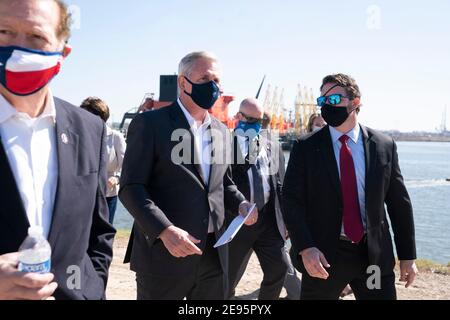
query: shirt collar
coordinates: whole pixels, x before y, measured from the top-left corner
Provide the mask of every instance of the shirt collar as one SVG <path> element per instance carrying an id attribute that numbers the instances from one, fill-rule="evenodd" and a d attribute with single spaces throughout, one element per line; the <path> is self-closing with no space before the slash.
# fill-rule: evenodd
<path id="1" fill-rule="evenodd" d="M 186 118 L 190 127 L 190 128 L 197 129 L 200 127 L 205 126 L 210 126 L 212 121 L 208 111 L 207 113 L 204 122 L 199 126 L 196 121 L 185 107 L 181 101 L 181 99 L 178 99 L 178 103 Z"/>
<path id="2" fill-rule="evenodd" d="M 336 129 L 333 127 L 329 126 L 330 134 L 331 134 L 332 142 L 335 143 L 342 137 L 340 136 L 346 135 L 356 144 L 357 144 L 360 134 L 361 130 L 359 124 L 357 124 L 354 128 L 345 134 L 340 132 Z"/>
<path id="3" fill-rule="evenodd" d="M 11 118 L 20 115 L 24 115 L 29 118 L 30 117 L 26 114 L 18 112 L 0 93 L 0 124 L 4 123 Z M 49 89 L 46 101 L 46 105 L 42 114 L 36 118 L 42 119 L 47 118 L 51 118 L 54 124 L 56 121 L 56 109 L 53 96 Z"/>

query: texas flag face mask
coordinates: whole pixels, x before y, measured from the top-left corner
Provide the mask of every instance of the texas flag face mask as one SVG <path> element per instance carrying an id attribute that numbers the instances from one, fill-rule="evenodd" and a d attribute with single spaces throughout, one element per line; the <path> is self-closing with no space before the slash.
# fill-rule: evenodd
<path id="1" fill-rule="evenodd" d="M 7 47 L 0 47 L 0 82 L 7 90 L 16 95 L 21 96 L 26 96 L 31 95 L 39 91 L 45 86 L 59 73 L 63 59 L 62 52 L 47 52 L 13 46 Z"/>

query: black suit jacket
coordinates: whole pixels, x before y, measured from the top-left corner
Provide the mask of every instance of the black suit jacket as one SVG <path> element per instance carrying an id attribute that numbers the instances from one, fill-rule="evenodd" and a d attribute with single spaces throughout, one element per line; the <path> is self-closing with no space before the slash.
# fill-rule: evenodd
<path id="1" fill-rule="evenodd" d="M 278 141 L 272 141 L 269 133 L 265 134 L 261 133 L 259 137 L 260 141 L 260 147 L 266 149 L 270 164 L 275 172 L 274 166 L 279 167 L 274 174 L 270 176 L 271 195 L 275 202 L 275 212 L 278 229 L 282 238 L 286 240 L 286 228 L 282 214 L 281 201 L 281 194 L 285 173 L 285 160 L 282 148 Z M 238 188 L 248 200 L 251 195 L 249 176 L 248 178 L 248 171 L 250 168 L 250 164 L 246 163 L 244 155 L 242 154 L 236 135 L 233 140 L 234 160 L 232 166 L 231 166 L 232 178 Z M 227 210 L 227 217 L 230 222 L 236 217 L 236 212 L 234 212 Z"/>
<path id="2" fill-rule="evenodd" d="M 105 195 L 106 171 L 103 139 L 105 135 L 104 125 L 100 119 L 55 97 L 56 117 L 56 133 L 59 171 L 57 191 L 49 240 L 52 250 L 52 268 L 58 287 L 54 295 L 56 299 L 104 299 L 109 267 L 112 259 L 112 244 L 115 231 L 108 222 L 108 212 Z M 29 223 L 15 180 L 2 144 L 0 139 L 0 254 L 16 252 L 27 235 Z M 75 278 L 70 276 L 81 276 L 79 289 L 68 288 L 67 284 L 76 284 Z M 64 144 L 61 139 L 62 133 L 68 137 L 68 143 Z"/>
<path id="3" fill-rule="evenodd" d="M 131 262 L 131 270 L 146 274 L 170 276 L 187 274 L 193 272 L 200 259 L 198 255 L 180 259 L 172 256 L 158 237 L 169 226 L 173 225 L 186 231 L 201 241 L 199 248 L 204 250 L 208 232 L 209 216 L 211 215 L 217 237 L 224 231 L 225 206 L 236 212 L 240 203 L 246 199 L 237 189 L 230 177 L 229 160 L 221 164 L 213 164 L 211 168 L 209 184 L 205 185 L 202 178 L 200 165 L 192 164 L 191 152 L 194 144 L 187 120 L 179 105 L 176 103 L 160 110 L 147 112 L 139 115 L 132 121 L 128 133 L 127 149 L 121 175 L 121 189 L 119 195 L 121 201 L 134 218 L 135 222 L 126 257 L 125 262 Z M 216 119 L 212 118 L 211 129 L 222 136 L 213 138 L 214 154 L 230 157 L 231 147 L 231 135 L 227 128 Z M 219 248 L 219 254 L 224 272 L 227 273 L 227 246 Z M 172 153 L 186 157 L 185 163 L 175 163 L 172 158 Z M 179 149 L 180 141 L 186 142 L 189 147 L 184 152 Z"/>
<path id="4" fill-rule="evenodd" d="M 299 140 L 294 146 L 286 174 L 283 192 L 283 201 L 285 220 L 291 237 L 292 247 L 291 253 L 293 262 L 301 272 L 305 271 L 299 252 L 311 247 L 316 247 L 323 252 L 331 265 L 334 261 L 341 231 L 343 211 L 342 198 L 338 169 L 334 154 L 329 128 L 326 127 L 320 131 Z M 367 235 L 369 264 L 381 266 L 382 272 L 392 272 L 395 263 L 390 229 L 385 209 L 386 204 L 392 225 L 399 260 L 410 260 L 416 258 L 415 237 L 412 205 L 400 170 L 396 145 L 393 139 L 361 125 L 364 143 L 366 166 L 365 198 L 367 221 Z"/>

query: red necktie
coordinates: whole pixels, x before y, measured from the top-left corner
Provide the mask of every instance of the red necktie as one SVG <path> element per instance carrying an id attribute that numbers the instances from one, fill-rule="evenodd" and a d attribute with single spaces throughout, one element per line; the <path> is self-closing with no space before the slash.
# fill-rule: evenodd
<path id="1" fill-rule="evenodd" d="M 361 217 L 357 186 L 357 182 L 352 153 L 347 143 L 349 139 L 348 135 L 343 135 L 339 140 L 342 144 L 340 152 L 340 161 L 341 185 L 343 200 L 343 218 L 344 230 L 347 237 L 355 243 L 359 243 L 362 239 L 364 235 L 364 230 Z"/>

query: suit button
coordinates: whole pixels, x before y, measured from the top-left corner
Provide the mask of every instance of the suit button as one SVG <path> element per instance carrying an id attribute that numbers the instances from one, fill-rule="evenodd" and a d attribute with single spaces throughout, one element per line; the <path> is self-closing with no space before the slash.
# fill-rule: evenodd
<path id="1" fill-rule="evenodd" d="M 205 224 L 209 224 L 209 219 L 204 219 L 203 222 Z"/>
<path id="2" fill-rule="evenodd" d="M 146 235 L 145 238 L 147 240 L 149 240 L 149 236 Z"/>

